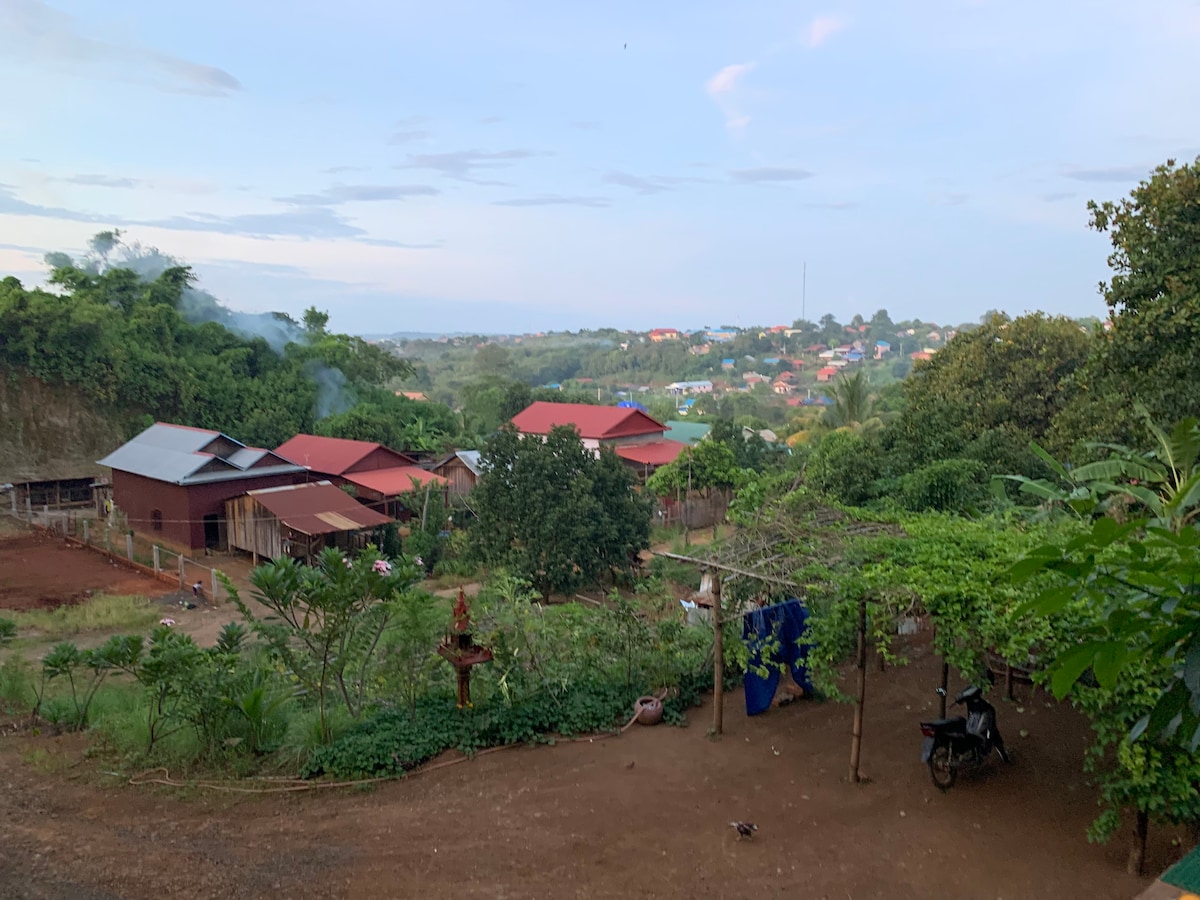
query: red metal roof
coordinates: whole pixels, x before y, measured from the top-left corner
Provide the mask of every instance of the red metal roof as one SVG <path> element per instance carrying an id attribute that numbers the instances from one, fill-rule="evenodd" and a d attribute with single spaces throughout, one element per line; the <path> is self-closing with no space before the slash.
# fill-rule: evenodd
<path id="1" fill-rule="evenodd" d="M 364 506 L 340 489 L 327 482 L 313 483 L 252 491 L 248 493 L 256 502 L 270 512 L 290 529 L 310 536 L 347 531 L 356 531 L 380 526 L 393 520 Z"/>
<path id="2" fill-rule="evenodd" d="M 398 467 L 345 474 L 346 480 L 387 497 L 392 497 L 411 492 L 428 484 L 443 485 L 447 482 L 443 477 L 415 466 L 403 466 Z M 414 479 L 418 484 L 414 488 Z"/>
<path id="3" fill-rule="evenodd" d="M 276 454 L 321 474 L 341 476 L 372 452 L 381 448 L 396 457 L 397 465 L 406 465 L 414 462 L 411 457 L 382 446 L 378 443 L 305 434 L 299 434 L 276 448 Z"/>
<path id="4" fill-rule="evenodd" d="M 665 465 L 676 460 L 687 446 L 683 443 L 669 439 L 641 444 L 616 447 L 615 452 L 624 459 L 645 465 L 658 466 Z"/>
<path id="5" fill-rule="evenodd" d="M 547 434 L 555 425 L 573 425 L 583 439 L 604 440 L 650 434 L 662 434 L 667 427 L 638 409 L 536 401 L 513 418 L 511 423 L 521 432 L 527 434 Z"/>

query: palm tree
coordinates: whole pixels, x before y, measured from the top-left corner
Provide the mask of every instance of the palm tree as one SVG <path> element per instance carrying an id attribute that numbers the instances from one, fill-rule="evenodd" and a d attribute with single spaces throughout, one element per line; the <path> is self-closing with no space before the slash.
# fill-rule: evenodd
<path id="1" fill-rule="evenodd" d="M 849 428 L 857 430 L 864 428 L 875 429 L 883 423 L 875 414 L 873 398 L 870 393 L 868 381 L 864 372 L 860 369 L 852 376 L 840 375 L 834 385 L 834 404 L 825 409 L 821 418 L 821 424 L 828 429 Z"/>

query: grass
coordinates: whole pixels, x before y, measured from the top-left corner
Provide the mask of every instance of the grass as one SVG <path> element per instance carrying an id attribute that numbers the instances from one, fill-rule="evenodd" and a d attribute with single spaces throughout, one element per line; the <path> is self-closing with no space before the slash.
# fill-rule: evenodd
<path id="1" fill-rule="evenodd" d="M 161 618 L 161 612 L 146 597 L 125 595 L 98 595 L 83 603 L 58 607 L 54 609 L 39 609 L 23 611 L 6 611 L 3 616 L 15 622 L 21 637 L 31 636 L 27 632 L 36 632 L 37 637 L 54 640 L 68 638 L 86 632 L 121 631 L 141 631 Z"/>

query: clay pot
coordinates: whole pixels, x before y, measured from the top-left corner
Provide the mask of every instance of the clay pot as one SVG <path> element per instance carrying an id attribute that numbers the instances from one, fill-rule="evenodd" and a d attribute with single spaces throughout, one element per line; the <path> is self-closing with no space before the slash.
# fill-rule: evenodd
<path id="1" fill-rule="evenodd" d="M 635 708 L 637 715 L 637 722 L 642 725 L 656 725 L 662 721 L 664 711 L 661 701 L 652 696 L 644 696 L 635 701 Z"/>

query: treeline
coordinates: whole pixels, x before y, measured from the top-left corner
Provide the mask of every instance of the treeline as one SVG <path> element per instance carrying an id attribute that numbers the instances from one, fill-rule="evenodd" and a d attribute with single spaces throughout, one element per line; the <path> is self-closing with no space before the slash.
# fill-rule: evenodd
<path id="1" fill-rule="evenodd" d="M 393 446 L 432 449 L 453 441 L 459 424 L 449 409 L 396 396 L 391 386 L 412 375 L 412 365 L 359 338 L 327 331 L 328 315 L 310 308 L 300 323 L 281 313 L 259 317 L 231 313 L 196 286 L 192 270 L 152 249 L 122 247 L 117 233 L 101 233 L 92 241 L 92 252 L 78 261 L 57 253 L 47 257 L 52 269 L 47 289 L 28 289 L 14 276 L 0 280 L 0 369 L 75 389 L 133 434 L 155 419 L 222 431 L 251 445 L 273 447 L 297 433 L 315 431 L 336 436 L 388 439 Z"/>

